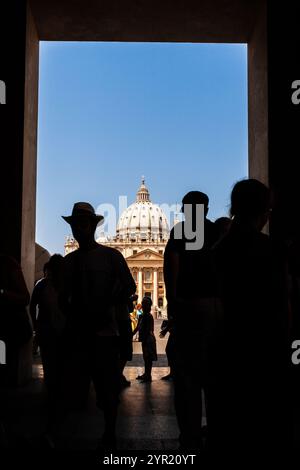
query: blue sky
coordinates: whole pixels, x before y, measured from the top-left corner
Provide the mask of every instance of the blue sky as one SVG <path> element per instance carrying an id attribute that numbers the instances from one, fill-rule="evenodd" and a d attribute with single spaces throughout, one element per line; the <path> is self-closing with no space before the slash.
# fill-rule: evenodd
<path id="1" fill-rule="evenodd" d="M 70 234 L 69 226 L 59 216 L 70 214 L 75 201 L 89 201 L 96 207 L 103 202 L 117 205 L 119 195 L 127 195 L 129 203 L 133 202 L 143 174 L 154 203 L 178 203 L 187 191 L 197 189 L 209 193 L 211 219 L 227 214 L 231 188 L 235 181 L 247 176 L 247 45 L 132 43 L 59 43 L 41 42 L 40 51 L 37 212 L 37 241 L 51 252 L 62 253 L 66 234 Z"/>

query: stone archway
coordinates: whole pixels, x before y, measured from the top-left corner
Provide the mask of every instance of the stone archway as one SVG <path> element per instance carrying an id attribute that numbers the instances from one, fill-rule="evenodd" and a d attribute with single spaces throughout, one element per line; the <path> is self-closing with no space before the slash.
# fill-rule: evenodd
<path id="1" fill-rule="evenodd" d="M 39 40 L 116 41 L 248 43 L 248 59 L 249 159 L 249 174 L 265 182 L 269 181 L 268 162 L 268 86 L 266 0 L 206 0 L 202 1 L 168 0 L 161 2 L 157 0 L 113 0 L 101 3 L 95 0 L 89 2 L 66 0 L 12 0 L 3 13 L 7 23 L 13 26 L 16 32 L 10 55 L 5 56 L 3 61 L 5 76 L 1 77 L 6 86 L 6 118 L 2 125 L 3 143 L 11 152 L 5 160 L 4 169 L 1 173 L 0 190 L 0 204 L 7 227 L 0 235 L 2 249 L 21 261 L 28 286 L 32 288 L 34 282 L 35 246 L 36 168 L 37 142 L 38 80 Z"/>

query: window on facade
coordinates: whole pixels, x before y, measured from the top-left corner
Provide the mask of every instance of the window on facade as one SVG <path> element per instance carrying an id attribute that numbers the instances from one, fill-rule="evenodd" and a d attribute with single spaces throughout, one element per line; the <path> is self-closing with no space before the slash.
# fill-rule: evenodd
<path id="1" fill-rule="evenodd" d="M 146 282 L 150 282 L 151 280 L 151 271 L 146 271 L 145 274 L 145 280 Z"/>
<path id="2" fill-rule="evenodd" d="M 159 282 L 163 282 L 163 272 L 161 271 L 159 271 L 158 276 Z"/>
<path id="3" fill-rule="evenodd" d="M 137 272 L 133 272 L 132 275 L 135 282 L 137 282 Z"/>
<path id="4" fill-rule="evenodd" d="M 137 250 L 133 250 L 133 255 L 136 255 L 137 254 Z"/>
<path id="5" fill-rule="evenodd" d="M 160 297 L 158 299 L 158 307 L 161 307 L 159 308 L 163 307 L 163 299 L 164 298 Z"/>

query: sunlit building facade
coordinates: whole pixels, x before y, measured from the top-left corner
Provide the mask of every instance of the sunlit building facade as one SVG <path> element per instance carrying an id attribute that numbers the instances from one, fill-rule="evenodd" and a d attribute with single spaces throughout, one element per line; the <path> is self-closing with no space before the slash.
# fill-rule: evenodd
<path id="1" fill-rule="evenodd" d="M 141 185 L 138 190 L 135 202 L 129 206 L 121 215 L 116 228 L 116 235 L 113 237 L 107 237 L 103 233 L 97 238 L 97 242 L 114 248 L 120 251 L 126 259 L 127 263 L 137 285 L 138 300 L 141 301 L 144 295 L 151 296 L 154 309 L 164 311 L 166 307 L 165 287 L 163 277 L 163 260 L 165 248 L 169 235 L 169 226 L 167 218 L 164 212 L 158 205 L 151 202 L 149 191 L 145 184 L 145 180 L 143 178 Z M 65 255 L 77 248 L 77 242 L 71 237 L 67 237 L 65 245 Z"/>

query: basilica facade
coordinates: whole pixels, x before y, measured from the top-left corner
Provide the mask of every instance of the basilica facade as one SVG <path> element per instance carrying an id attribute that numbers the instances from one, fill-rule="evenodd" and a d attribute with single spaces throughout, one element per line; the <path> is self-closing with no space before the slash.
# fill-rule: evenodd
<path id="1" fill-rule="evenodd" d="M 154 310 L 164 313 L 166 309 L 166 300 L 163 270 L 164 251 L 169 235 L 169 227 L 166 215 L 158 205 L 151 202 L 149 190 L 146 186 L 143 177 L 141 185 L 138 189 L 135 202 L 130 205 L 121 215 L 116 228 L 116 235 L 113 237 L 108 237 L 103 234 L 97 239 L 98 243 L 115 248 L 121 252 L 126 260 L 133 277 L 137 285 L 138 303 L 146 295 L 152 298 Z M 65 245 L 65 255 L 77 248 L 77 242 L 71 237 L 67 237 Z"/>

